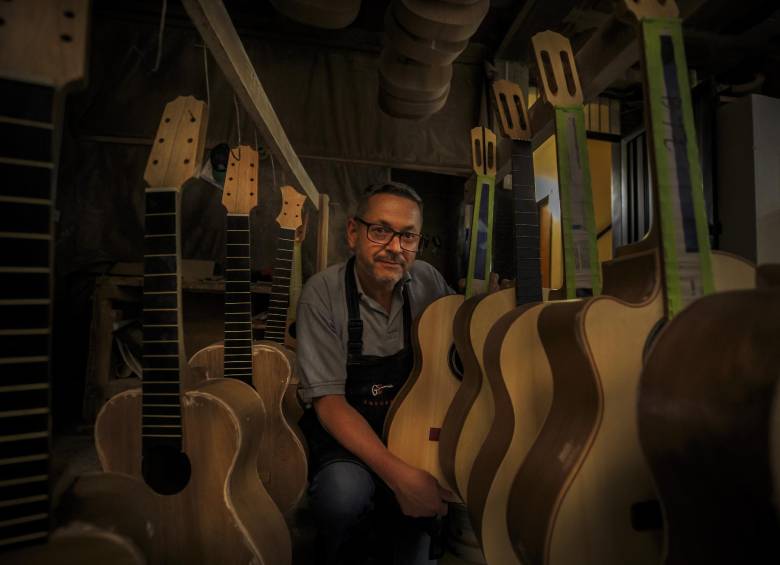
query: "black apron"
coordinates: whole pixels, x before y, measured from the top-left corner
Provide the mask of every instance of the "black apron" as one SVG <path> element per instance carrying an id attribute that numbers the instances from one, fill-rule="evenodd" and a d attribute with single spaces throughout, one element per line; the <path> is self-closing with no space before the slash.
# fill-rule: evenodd
<path id="1" fill-rule="evenodd" d="M 411 328 L 412 320 L 410 303 L 407 288 L 403 286 L 403 318 L 404 348 L 393 355 L 383 357 L 363 355 L 363 323 L 360 315 L 359 298 L 355 277 L 353 256 L 347 263 L 345 270 L 345 291 L 348 313 L 347 378 L 345 388 L 345 397 L 348 403 L 364 417 L 378 436 L 384 441 L 383 430 L 385 419 L 390 405 L 410 374 L 413 364 L 413 353 L 411 345 Z M 353 461 L 365 466 L 357 457 L 347 450 L 322 427 L 313 408 L 308 407 L 298 424 L 308 443 L 310 477 L 330 463 L 338 461 Z"/>

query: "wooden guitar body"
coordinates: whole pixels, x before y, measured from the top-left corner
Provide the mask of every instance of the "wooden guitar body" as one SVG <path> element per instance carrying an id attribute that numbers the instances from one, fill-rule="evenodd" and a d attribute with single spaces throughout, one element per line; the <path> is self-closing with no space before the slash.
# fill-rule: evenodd
<path id="1" fill-rule="evenodd" d="M 452 347 L 452 333 L 448 331 L 457 312 L 464 302 L 463 295 L 450 295 L 435 300 L 418 317 L 413 327 L 412 341 L 415 352 L 415 364 L 409 379 L 393 401 L 387 416 L 385 427 L 388 449 L 409 464 L 431 473 L 443 487 L 455 492 L 453 486 L 442 472 L 439 459 L 439 432 L 442 428 L 447 410 L 460 384 L 450 367 L 450 351 Z"/>
<path id="2" fill-rule="evenodd" d="M 632 510 L 636 504 L 657 500 L 651 475 L 640 448 L 637 424 L 637 396 L 644 359 L 649 346 L 664 318 L 664 300 L 659 283 L 653 293 L 645 303 L 631 304 L 618 298 L 605 296 L 586 301 L 577 319 L 577 332 L 599 387 L 600 403 L 595 434 L 556 503 L 557 507 L 549 522 L 543 562 L 553 564 L 590 564 L 657 563 L 661 560 L 662 523 L 653 528 L 632 525 Z M 749 284 L 750 264 L 732 255 L 713 253 L 716 290 L 732 290 L 736 284 Z M 521 507 L 519 492 L 515 493 L 514 488 L 508 517 L 513 540 L 520 540 L 519 521 L 514 513 Z M 516 544 L 520 556 L 526 550 Z"/>
<path id="3" fill-rule="evenodd" d="M 543 423 L 547 417 L 553 396 L 553 382 L 551 370 L 538 335 L 539 316 L 549 305 L 533 304 L 514 309 L 500 318 L 490 330 L 484 349 L 485 378 L 490 382 L 495 406 L 495 417 L 486 441 L 475 462 L 471 475 L 469 489 L 469 514 L 482 546 L 487 563 L 517 563 L 513 552 L 506 519 L 509 493 L 517 469 L 533 444 Z"/>
<path id="4" fill-rule="evenodd" d="M 492 424 L 494 412 L 493 397 L 489 383 L 483 378 L 484 372 L 483 350 L 491 327 L 504 314 L 515 308 L 515 291 L 513 287 L 496 292 L 470 298 L 465 303 L 453 322 L 453 331 L 456 348 L 463 362 L 464 374 L 462 383 L 447 414 L 443 428 L 443 444 L 446 448 L 440 456 L 453 466 L 456 487 L 463 500 L 468 502 L 469 479 L 474 462 Z"/>
<path id="5" fill-rule="evenodd" d="M 268 341 L 261 341 L 253 344 L 252 351 L 253 361 L 252 384 L 262 399 L 266 412 L 262 427 L 259 456 L 257 463 L 259 475 L 268 493 L 283 513 L 295 507 L 304 493 L 307 482 L 307 460 L 305 448 L 297 426 L 291 426 L 284 414 L 283 406 L 294 367 L 294 356 L 284 345 Z M 220 344 L 213 344 L 196 353 L 189 361 L 191 367 L 202 367 L 209 379 L 222 378 L 224 371 L 224 347 Z"/>
<path id="6" fill-rule="evenodd" d="M 654 344 L 641 378 L 638 403 L 640 441 L 661 500 L 666 526 L 663 563 L 668 564 L 780 563 L 780 506 L 773 488 L 770 438 L 773 433 L 771 415 L 774 390 L 780 376 L 780 290 L 761 289 L 714 294 L 695 301 L 664 327 Z"/>
<path id="7" fill-rule="evenodd" d="M 181 410 L 184 432 L 182 449 L 190 461 L 191 475 L 185 486 L 175 494 L 163 495 L 154 492 L 142 478 L 141 419 L 141 390 L 131 390 L 116 395 L 105 404 L 98 416 L 95 429 L 96 447 L 103 469 L 109 473 L 85 479 L 74 487 L 76 499 L 95 502 L 93 509 L 101 499 L 107 498 L 115 511 L 102 518 L 101 526 L 132 536 L 137 520 L 129 519 L 140 512 L 145 518 L 144 537 L 132 537 L 143 549 L 151 563 L 238 563 L 289 564 L 291 560 L 290 537 L 281 514 L 261 483 L 257 469 L 264 411 L 260 398 L 249 386 L 234 379 L 209 380 L 183 394 Z M 130 476 L 119 481 L 112 472 Z M 166 472 L 173 474 L 174 470 L 169 467 Z"/>

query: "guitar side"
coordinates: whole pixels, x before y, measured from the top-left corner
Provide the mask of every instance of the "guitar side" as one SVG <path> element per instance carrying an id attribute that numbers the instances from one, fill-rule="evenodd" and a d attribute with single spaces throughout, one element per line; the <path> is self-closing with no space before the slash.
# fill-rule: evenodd
<path id="1" fill-rule="evenodd" d="M 257 464 L 259 475 L 268 493 L 283 513 L 295 507 L 304 494 L 308 478 L 306 450 L 299 431 L 289 423 L 284 414 L 283 406 L 293 372 L 294 356 L 285 346 L 268 340 L 253 343 L 252 352 L 253 358 L 252 385 L 263 400 L 266 411 L 260 442 Z M 224 373 L 224 347 L 220 344 L 213 344 L 196 353 L 188 362 L 191 367 L 203 367 L 209 380 L 222 378 Z"/>
<path id="2" fill-rule="evenodd" d="M 104 470 L 133 477 L 132 487 L 115 493 L 113 507 L 143 508 L 149 525 L 144 538 L 136 540 L 153 563 L 229 563 L 254 562 L 271 565 L 291 563 L 291 542 L 284 520 L 260 481 L 256 468 L 264 411 L 259 396 L 247 385 L 231 378 L 206 381 L 182 395 L 182 417 L 185 428 L 183 450 L 191 461 L 192 474 L 185 488 L 174 495 L 159 495 L 145 485 L 141 475 L 141 390 L 122 392 L 108 401 L 99 413 L 95 429 L 96 448 Z M 105 518 L 103 524 L 120 532 L 134 526 L 128 523 L 124 513 L 114 512 Z M 89 498 L 89 484 L 84 484 L 85 497 Z"/>

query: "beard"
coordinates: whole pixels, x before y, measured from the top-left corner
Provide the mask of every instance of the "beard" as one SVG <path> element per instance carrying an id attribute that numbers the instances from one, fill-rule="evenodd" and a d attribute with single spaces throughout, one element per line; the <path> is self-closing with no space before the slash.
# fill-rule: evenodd
<path id="1" fill-rule="evenodd" d="M 372 256 L 372 271 L 375 279 L 379 282 L 385 284 L 395 284 L 402 279 L 408 267 L 408 262 L 405 258 L 402 253 L 394 253 L 383 250 Z"/>

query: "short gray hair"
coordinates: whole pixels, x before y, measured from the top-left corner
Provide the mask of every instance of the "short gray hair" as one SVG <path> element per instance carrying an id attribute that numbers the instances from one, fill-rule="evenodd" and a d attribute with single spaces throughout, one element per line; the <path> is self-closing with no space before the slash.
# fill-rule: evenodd
<path id="1" fill-rule="evenodd" d="M 369 185 L 364 190 L 358 201 L 354 216 L 361 217 L 366 213 L 369 204 L 370 198 L 378 194 L 390 194 L 406 198 L 411 200 L 419 206 L 421 214 L 423 210 L 423 203 L 422 199 L 414 189 L 403 183 L 391 181 Z"/>

